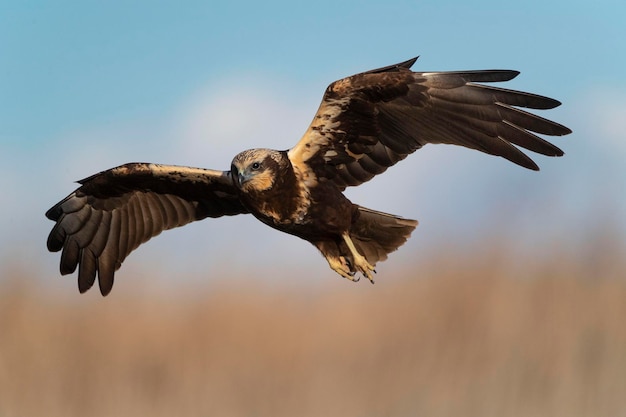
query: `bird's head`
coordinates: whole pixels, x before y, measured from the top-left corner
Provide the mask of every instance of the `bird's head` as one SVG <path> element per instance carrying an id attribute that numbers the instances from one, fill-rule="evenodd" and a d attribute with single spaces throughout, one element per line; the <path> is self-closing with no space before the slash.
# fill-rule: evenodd
<path id="1" fill-rule="evenodd" d="M 285 157 L 278 151 L 267 149 L 251 149 L 242 152 L 235 156 L 231 164 L 231 175 L 234 183 L 237 188 L 244 192 L 249 192 L 254 191 L 259 192 L 268 190 L 272 188 L 276 181 L 279 169 Z"/>

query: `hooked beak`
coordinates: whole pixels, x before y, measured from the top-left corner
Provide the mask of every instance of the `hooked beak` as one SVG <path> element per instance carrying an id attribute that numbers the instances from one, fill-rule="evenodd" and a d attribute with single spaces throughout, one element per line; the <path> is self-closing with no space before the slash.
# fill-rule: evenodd
<path id="1" fill-rule="evenodd" d="M 236 167 L 232 166 L 231 169 L 232 177 L 234 182 L 237 187 L 237 188 L 241 188 L 249 179 L 249 176 L 244 172 L 240 172 Z"/>
<path id="2" fill-rule="evenodd" d="M 237 181 L 239 185 L 240 186 L 241 186 L 248 180 L 248 176 L 244 175 L 246 174 L 242 172 L 238 172 L 237 177 Z"/>

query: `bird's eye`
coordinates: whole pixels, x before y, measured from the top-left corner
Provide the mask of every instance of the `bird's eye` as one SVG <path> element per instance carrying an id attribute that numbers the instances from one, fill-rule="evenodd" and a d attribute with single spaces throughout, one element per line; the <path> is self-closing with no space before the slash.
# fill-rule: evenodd
<path id="1" fill-rule="evenodd" d="M 258 170 L 260 167 L 260 163 L 256 162 L 254 162 L 251 166 L 252 169 L 254 170 Z"/>

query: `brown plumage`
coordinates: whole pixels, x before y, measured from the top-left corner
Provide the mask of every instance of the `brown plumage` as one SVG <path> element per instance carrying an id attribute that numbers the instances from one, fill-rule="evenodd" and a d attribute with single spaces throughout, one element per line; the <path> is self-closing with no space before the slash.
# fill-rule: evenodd
<path id="1" fill-rule="evenodd" d="M 206 218 L 249 213 L 271 227 L 309 241 L 319 249 L 331 268 L 344 277 L 356 281 L 358 272 L 373 281 L 374 266 L 405 242 L 417 225 L 415 221 L 361 207 L 349 201 L 343 194 L 344 188 L 365 182 L 428 143 L 455 144 L 503 157 L 526 168 L 538 170 L 537 166 L 518 146 L 547 156 L 562 156 L 562 150 L 534 134 L 557 136 L 572 133 L 568 128 L 520 109 L 550 109 L 560 105 L 558 101 L 538 95 L 477 84 L 510 80 L 519 74 L 515 71 L 498 70 L 450 72 L 412 72 L 410 68 L 416 59 L 355 75 L 332 83 L 327 89 L 316 115 L 301 140 L 290 150 L 253 149 L 242 152 L 233 159 L 230 172 L 143 163 L 131 163 L 99 173 L 79 182 L 82 186 L 46 212 L 46 216 L 56 222 L 48 238 L 48 250 L 61 251 L 60 274 L 71 274 L 78 268 L 79 292 L 89 290 L 98 276 L 101 294 L 106 295 L 111 291 L 115 272 L 133 249 L 162 231 Z"/>

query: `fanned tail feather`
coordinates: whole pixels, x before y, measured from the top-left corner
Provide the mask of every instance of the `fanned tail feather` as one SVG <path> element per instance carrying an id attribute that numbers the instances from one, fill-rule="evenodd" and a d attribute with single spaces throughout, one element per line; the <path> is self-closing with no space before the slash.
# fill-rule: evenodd
<path id="1" fill-rule="evenodd" d="M 418 221 L 404 218 L 358 206 L 359 216 L 350 229 L 350 235 L 357 249 L 367 260 L 372 265 L 387 259 L 388 254 L 396 250 L 407 241 L 411 234 L 418 224 Z"/>

